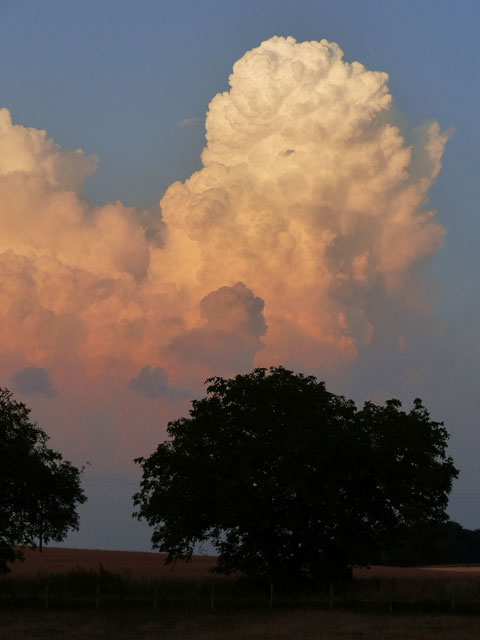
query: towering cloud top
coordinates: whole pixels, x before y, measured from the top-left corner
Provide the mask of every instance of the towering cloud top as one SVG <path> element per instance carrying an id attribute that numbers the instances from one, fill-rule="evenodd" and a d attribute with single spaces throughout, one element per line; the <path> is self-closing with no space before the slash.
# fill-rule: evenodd
<path id="1" fill-rule="evenodd" d="M 443 229 L 425 207 L 427 191 L 439 171 L 446 136 L 434 121 L 413 129 L 400 128 L 392 111 L 386 73 L 367 70 L 360 62 L 345 63 L 340 47 L 327 41 L 298 43 L 292 38 L 274 37 L 246 54 L 234 64 L 229 91 L 212 98 L 206 120 L 207 144 L 202 154 L 203 168 L 184 182 L 171 184 L 157 209 L 142 211 L 116 203 L 92 208 L 80 195 L 81 182 L 95 169 L 96 159 L 77 151 L 62 151 L 44 132 L 12 124 L 7 109 L 0 110 L 0 293 L 2 376 L 7 380 L 18 370 L 48 370 L 57 391 L 55 403 L 71 394 L 67 376 L 82 380 L 81 388 L 97 393 L 102 386 L 145 402 L 183 398 L 182 388 L 195 389 L 207 375 L 234 373 L 257 364 L 291 364 L 306 368 L 337 366 L 353 359 L 361 345 L 368 345 L 388 302 L 396 298 L 422 315 L 429 308 L 423 291 L 426 264 L 442 241 Z"/>
<path id="2" fill-rule="evenodd" d="M 390 107 L 391 99 L 387 86 L 388 74 L 368 71 L 359 63 L 348 64 L 342 61 L 343 52 L 336 44 L 325 41 L 297 43 L 294 38 L 274 37 L 248 53 L 234 65 L 230 78 L 231 90 L 212 99 L 207 120 L 207 135 L 208 145 L 203 155 L 204 165 L 218 161 L 229 166 L 257 157 L 263 150 L 270 155 L 272 151 L 283 157 L 296 150 L 322 156 L 322 140 L 346 141 L 356 136 L 379 112 Z M 328 153 L 323 158 L 328 162 Z"/>
<path id="3" fill-rule="evenodd" d="M 436 251 L 444 231 L 433 219 L 433 213 L 423 210 L 427 189 L 437 175 L 446 137 L 433 122 L 410 132 L 413 144 L 408 145 L 391 112 L 386 73 L 369 71 L 359 63 L 345 63 L 339 46 L 328 41 L 297 43 L 293 38 L 273 37 L 235 63 L 230 80 L 231 90 L 212 99 L 206 121 L 208 143 L 202 155 L 204 168 L 184 183 L 173 183 L 162 200 L 163 216 L 170 229 L 170 249 L 177 255 L 195 256 L 188 272 L 175 273 L 175 281 L 207 291 L 227 281 L 242 280 L 263 298 L 269 330 L 267 345 L 277 342 L 270 352 L 288 360 L 290 351 L 302 344 L 321 361 L 354 355 L 358 344 L 368 342 L 376 323 L 366 299 L 372 287 L 399 292 L 413 267 Z"/>

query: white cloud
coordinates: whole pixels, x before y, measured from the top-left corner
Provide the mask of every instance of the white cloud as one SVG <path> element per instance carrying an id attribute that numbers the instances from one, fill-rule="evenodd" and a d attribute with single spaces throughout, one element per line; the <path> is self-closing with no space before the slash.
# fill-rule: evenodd
<path id="1" fill-rule="evenodd" d="M 299 369 L 334 368 L 353 361 L 361 349 L 367 349 L 392 300 L 409 309 L 410 317 L 424 317 L 430 306 L 427 264 L 442 242 L 444 230 L 426 206 L 428 189 L 437 176 L 447 135 L 432 121 L 414 129 L 400 129 L 392 112 L 387 75 L 344 60 L 340 46 L 326 41 L 298 43 L 292 38 L 271 38 L 235 62 L 229 90 L 212 98 L 206 118 L 207 145 L 202 154 L 203 167 L 184 182 L 173 182 L 156 208 L 141 210 L 117 202 L 94 208 L 80 196 L 81 183 L 95 168 L 97 158 L 61 149 L 41 131 L 12 124 L 8 110 L 0 110 L 0 317 L 2 324 L 0 374 L 8 378 L 26 362 L 52 373 L 59 391 L 59 401 L 81 403 L 77 390 L 95 395 L 99 407 L 127 384 L 162 401 L 173 389 L 196 388 L 207 375 L 230 373 L 253 366 L 294 362 Z M 195 122 L 187 117 L 179 127 Z"/>

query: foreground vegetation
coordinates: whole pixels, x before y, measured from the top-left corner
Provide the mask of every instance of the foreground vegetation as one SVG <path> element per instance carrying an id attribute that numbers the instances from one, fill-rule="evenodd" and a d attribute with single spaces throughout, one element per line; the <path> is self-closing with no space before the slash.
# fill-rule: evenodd
<path id="1" fill-rule="evenodd" d="M 75 610 L 115 611 L 119 610 L 136 612 L 161 611 L 167 614 L 186 610 L 199 615 L 212 610 L 222 613 L 244 611 L 263 611 L 273 609 L 293 610 L 300 607 L 317 611 L 345 610 L 389 612 L 442 612 L 480 614 L 480 576 L 468 577 L 461 575 L 441 575 L 425 570 L 424 574 L 400 577 L 389 575 L 356 578 L 350 581 L 327 583 L 314 589 L 289 589 L 281 585 L 250 582 L 207 574 L 189 579 L 185 574 L 181 577 L 164 575 L 157 579 L 135 579 L 128 573 L 122 575 L 105 571 L 101 566 L 98 571 L 88 571 L 78 568 L 62 574 L 40 574 L 30 577 L 5 577 L 0 580 L 0 609 L 4 610 L 23 609 L 60 611 Z"/>
<path id="2" fill-rule="evenodd" d="M 45 611 L 29 611 L 2 613 L 0 632 L 0 640 L 30 640 L 34 638 L 53 640 L 78 640 L 82 639 L 97 640 L 198 640 L 244 640 L 248 639 L 277 640 L 332 640 L 362 638 L 369 640 L 402 640 L 406 638 L 421 640 L 462 640 L 478 638 L 478 617 L 465 615 L 385 613 L 376 612 L 362 613 L 351 611 L 332 612 L 297 609 L 289 611 L 207 612 L 202 614 L 188 615 L 186 611 L 175 614 L 155 613 L 113 612 Z"/>
<path id="3" fill-rule="evenodd" d="M 159 554 L 47 549 L 43 553 L 27 552 L 25 563 L 14 563 L 12 573 L 0 579 L 0 640 L 61 639 L 153 639 L 200 640 L 287 639 L 324 640 L 344 638 L 395 639 L 409 637 L 419 640 L 477 638 L 480 610 L 480 574 L 454 573 L 416 569 L 374 568 L 370 571 L 357 571 L 354 581 L 326 584 L 315 590 L 290 592 L 277 585 L 253 584 L 209 573 L 213 558 L 195 556 L 191 564 L 180 563 L 175 567 L 163 567 Z"/>

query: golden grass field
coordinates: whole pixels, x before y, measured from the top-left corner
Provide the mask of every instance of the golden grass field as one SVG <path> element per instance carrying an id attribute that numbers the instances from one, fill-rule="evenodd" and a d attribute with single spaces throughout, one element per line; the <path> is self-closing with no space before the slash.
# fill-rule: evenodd
<path id="1" fill-rule="evenodd" d="M 215 558 L 210 556 L 194 556 L 190 562 L 176 562 L 174 566 L 164 566 L 165 555 L 151 552 L 141 552 L 94 550 L 59 548 L 43 548 L 41 553 L 37 550 L 25 549 L 24 554 L 24 561 L 16 562 L 10 565 L 12 577 L 31 577 L 39 573 L 46 574 L 58 574 L 80 569 L 87 571 L 97 571 L 101 565 L 105 571 L 124 575 L 129 573 L 134 580 L 157 579 L 163 577 L 174 577 L 178 579 L 192 579 L 203 578 L 209 575 L 209 571 L 215 562 Z"/>
<path id="2" fill-rule="evenodd" d="M 210 569 L 215 565 L 215 557 L 195 555 L 189 562 L 178 561 L 173 565 L 165 566 L 165 555 L 153 552 L 112 551 L 104 550 L 75 549 L 48 547 L 41 551 L 28 549 L 24 550 L 24 561 L 16 562 L 10 565 L 12 577 L 32 577 L 39 573 L 46 574 L 66 573 L 72 570 L 81 569 L 88 571 L 97 571 L 101 565 L 105 571 L 122 574 L 130 574 L 133 579 L 141 580 L 168 577 L 179 579 L 212 579 Z M 437 578 L 442 575 L 449 578 L 480 577 L 480 565 L 478 566 L 456 566 L 413 568 L 378 566 L 356 569 L 354 573 L 356 578 Z M 220 575 L 216 579 L 223 579 Z"/>
<path id="3" fill-rule="evenodd" d="M 0 639 L 11 640 L 81 640 L 135 640 L 172 639 L 185 640 L 328 640 L 339 639 L 398 640 L 405 638 L 413 640 L 458 640 L 480 638 L 480 615 L 449 610 L 449 594 L 480 602 L 480 567 L 407 568 L 377 567 L 355 570 L 356 583 L 365 585 L 360 592 L 365 604 L 373 593 L 381 605 L 373 608 L 343 606 L 339 596 L 333 611 L 329 611 L 327 600 L 320 606 L 307 602 L 286 606 L 279 602 L 271 611 L 267 595 L 252 606 L 237 607 L 223 604 L 221 599 L 211 611 L 208 588 L 214 582 L 219 588 L 233 579 L 212 575 L 209 571 L 216 559 L 206 556 L 195 556 L 190 563 L 178 562 L 173 566 L 164 566 L 164 556 L 154 553 L 46 548 L 42 552 L 26 550 L 24 562 L 13 563 L 11 575 L 3 579 L 4 584 L 31 580 L 40 574 L 46 579 L 75 571 L 98 572 L 100 565 L 106 572 L 127 576 L 133 581 L 146 584 L 162 582 L 167 585 L 197 585 L 205 591 L 204 597 L 192 605 L 186 600 L 173 606 L 160 606 L 154 611 L 150 603 L 142 607 L 101 605 L 96 611 L 94 596 L 89 604 L 70 607 L 52 606 L 46 610 L 41 604 L 34 607 L 3 606 L 0 612 Z M 408 611 L 396 609 L 395 599 L 420 601 L 430 594 L 445 598 L 446 610 L 436 612 Z M 389 606 L 389 593 L 393 593 L 393 606 Z"/>

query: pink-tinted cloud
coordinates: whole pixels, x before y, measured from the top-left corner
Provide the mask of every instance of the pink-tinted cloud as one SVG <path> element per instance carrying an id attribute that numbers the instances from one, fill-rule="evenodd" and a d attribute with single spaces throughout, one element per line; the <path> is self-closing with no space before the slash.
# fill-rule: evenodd
<path id="1" fill-rule="evenodd" d="M 165 350 L 169 355 L 183 363 L 196 362 L 207 366 L 218 375 L 227 375 L 246 371 L 252 368 L 255 355 L 264 345 L 259 338 L 266 333 L 267 329 L 263 315 L 264 302 L 242 283 L 238 282 L 232 287 L 223 286 L 204 297 L 200 303 L 200 312 L 205 321 L 204 326 L 187 331 L 175 338 Z"/>
<path id="2" fill-rule="evenodd" d="M 185 411 L 184 388 L 199 394 L 204 377 L 246 370 L 255 365 L 293 363 L 300 369 L 346 367 L 370 342 L 390 301 L 398 300 L 420 318 L 428 311 L 426 264 L 440 246 L 444 231 L 426 205 L 428 190 L 439 172 L 446 136 L 433 121 L 411 129 L 400 126 L 392 110 L 387 75 L 343 60 L 341 48 L 327 41 L 298 43 L 292 38 L 272 38 L 244 55 L 234 66 L 229 90 L 212 98 L 207 115 L 203 168 L 184 182 L 172 183 L 157 208 L 139 209 L 116 202 L 95 208 L 81 197 L 81 182 L 95 170 L 96 158 L 60 149 L 44 132 L 12 124 L 8 109 L 0 109 L 0 311 L 2 324 L 0 375 L 5 382 L 27 366 L 43 370 L 55 381 L 56 398 L 44 393 L 39 409 L 60 441 L 75 441 L 75 450 L 85 453 L 99 441 L 116 450 L 122 465 L 139 453 L 129 445 L 133 429 L 147 447 L 161 436 L 158 430 L 175 411 Z M 71 420 L 61 422 L 62 407 L 69 408 Z"/>

